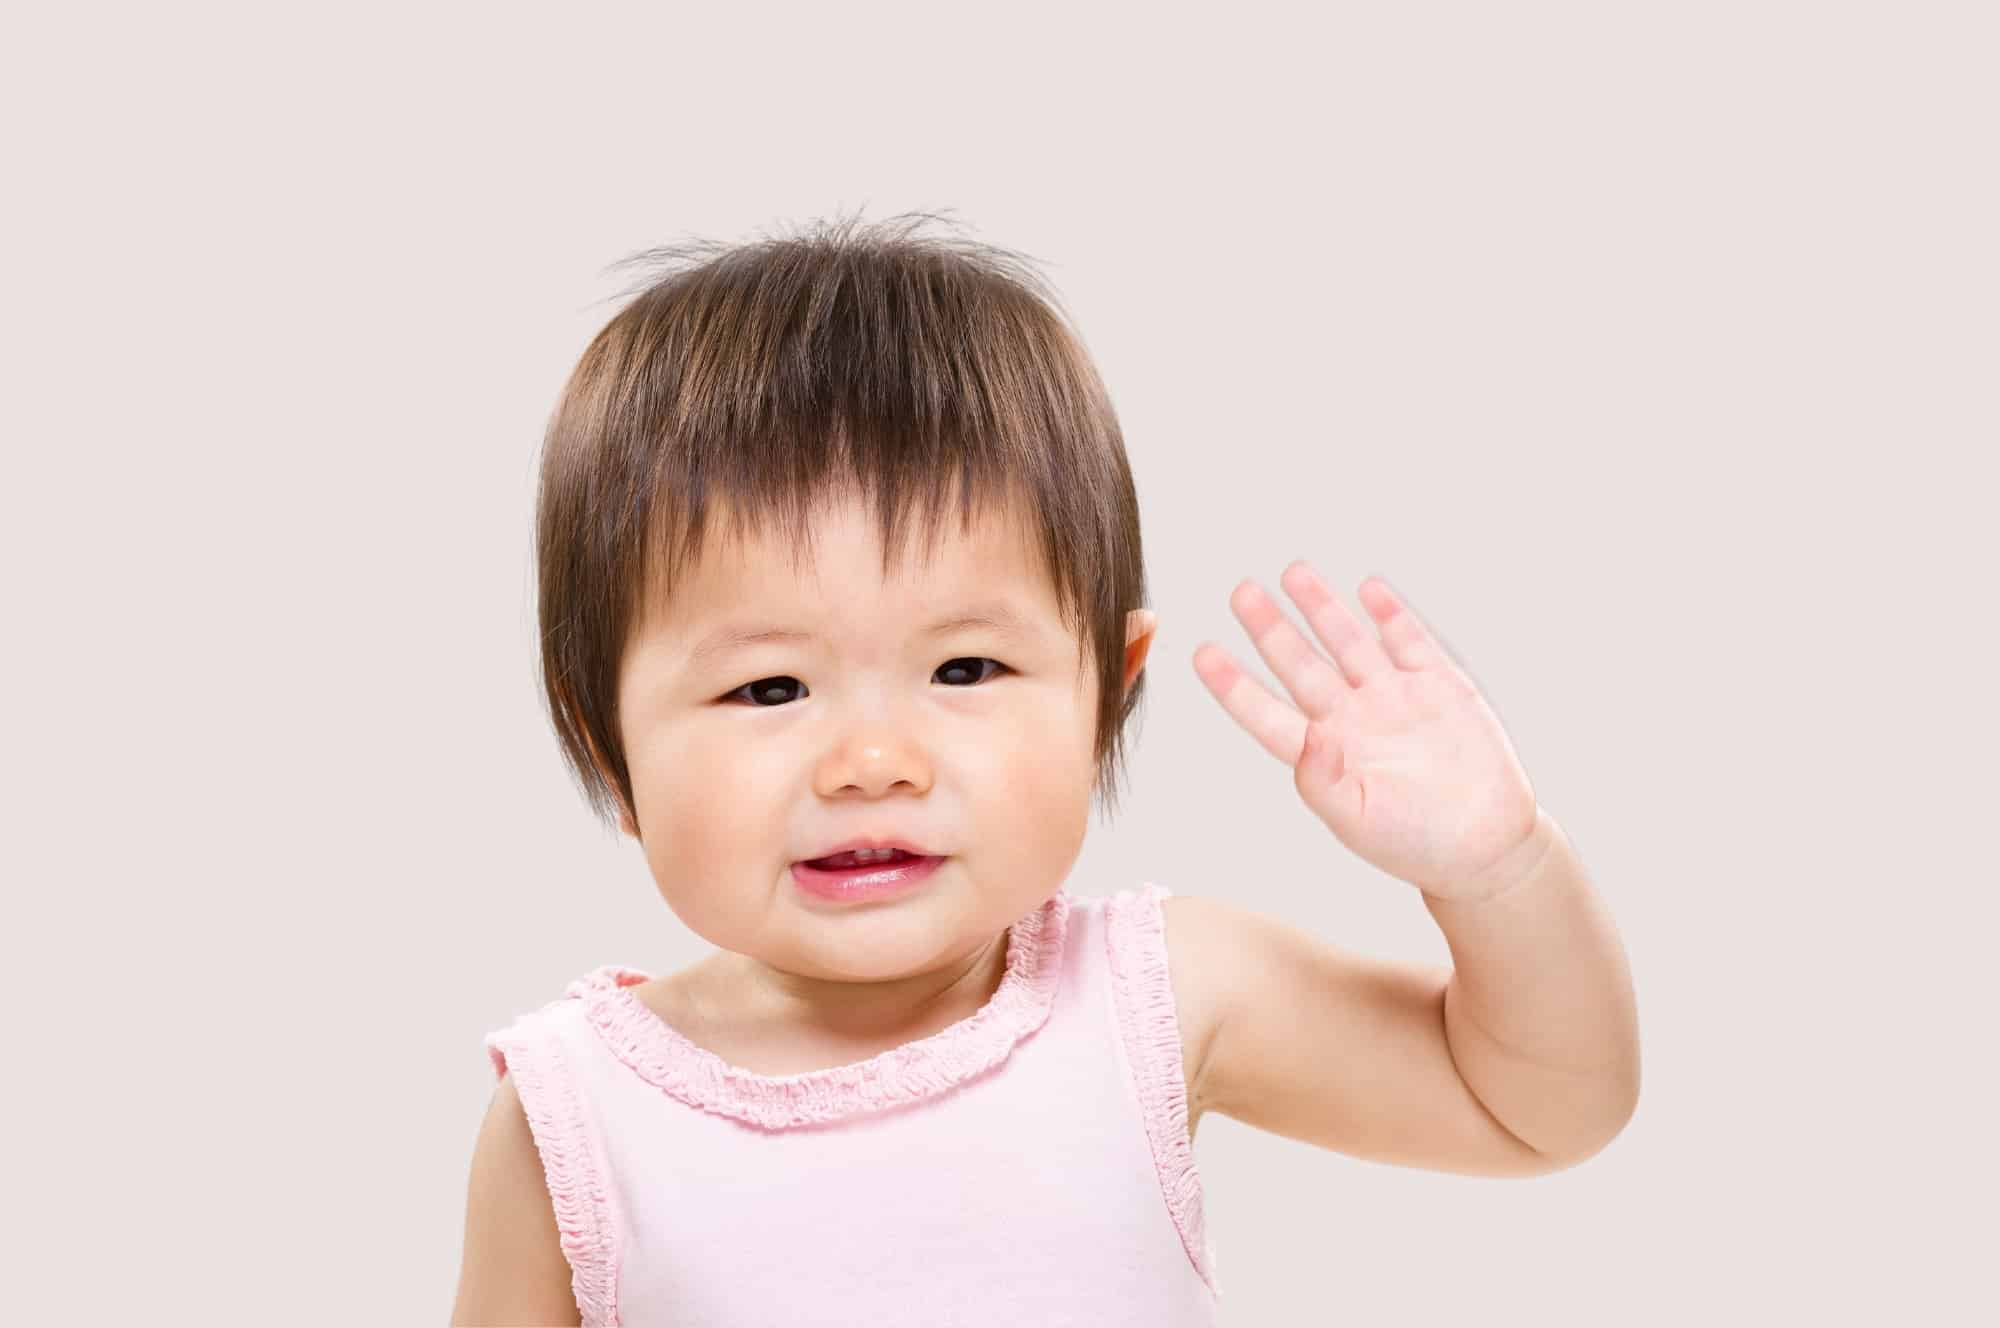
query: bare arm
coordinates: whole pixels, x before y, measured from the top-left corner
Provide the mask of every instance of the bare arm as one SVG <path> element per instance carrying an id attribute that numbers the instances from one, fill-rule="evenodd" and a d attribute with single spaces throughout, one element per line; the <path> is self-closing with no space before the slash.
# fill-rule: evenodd
<path id="1" fill-rule="evenodd" d="M 472 1161 L 465 1219 L 465 1241 L 457 1296 L 450 1322 L 453 1328 L 524 1328 L 530 1324 L 574 1328 L 582 1323 L 572 1289 L 572 1269 L 560 1245 L 559 1230 L 538 1151 L 511 1075 L 501 1077 L 478 1136 Z"/>
<path id="2" fill-rule="evenodd" d="M 1618 931 L 1571 844 L 1553 819 L 1541 812 L 1533 841 L 1495 873 L 1493 892 L 1476 901 L 1444 900 L 1426 893 L 1424 902 L 1446 937 L 1456 968 L 1444 995 L 1444 1023 L 1454 1062 L 1470 1088 L 1508 1129 L 1545 1155 L 1574 1162 L 1596 1153 L 1621 1130 L 1635 1108 L 1640 1086 L 1639 1034 L 1633 983 Z"/>
<path id="3" fill-rule="evenodd" d="M 1293 925 L 1214 898 L 1177 895 L 1163 902 L 1179 1016 L 1196 1053 L 1189 1067 L 1190 1102 L 1270 1132 L 1371 1161 L 1464 1174 L 1526 1178 L 1564 1169 L 1599 1151 L 1629 1119 L 1639 1090 L 1636 1009 L 1617 936 L 1566 842 L 1543 837 L 1492 881 L 1496 894 L 1477 904 L 1426 899 L 1448 939 L 1458 970 L 1377 958 L 1327 942 Z"/>

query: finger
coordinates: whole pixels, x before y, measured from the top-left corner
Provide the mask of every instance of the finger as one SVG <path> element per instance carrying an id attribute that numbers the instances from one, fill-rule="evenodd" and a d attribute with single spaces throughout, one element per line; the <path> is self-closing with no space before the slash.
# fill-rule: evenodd
<path id="1" fill-rule="evenodd" d="M 1450 653 L 1407 604 L 1377 576 L 1364 580 L 1358 594 L 1379 628 L 1388 653 L 1398 666 L 1408 671 L 1451 666 Z"/>
<path id="2" fill-rule="evenodd" d="M 1192 659 L 1199 678 L 1237 723 L 1286 767 L 1295 767 L 1302 751 L 1307 724 L 1306 718 L 1238 667 L 1228 653 L 1213 643 L 1203 642 L 1196 650 Z"/>
<path id="3" fill-rule="evenodd" d="M 1396 667 L 1372 630 L 1365 626 L 1303 559 L 1289 564 L 1280 581 L 1295 601 L 1318 637 L 1335 659 L 1347 681 L 1358 688 L 1370 678 Z"/>
<path id="4" fill-rule="evenodd" d="M 1327 715 L 1351 690 L 1339 670 L 1306 639 L 1253 579 L 1239 583 L 1230 598 L 1231 608 L 1247 630 L 1255 648 L 1307 717 L 1318 718 Z"/>

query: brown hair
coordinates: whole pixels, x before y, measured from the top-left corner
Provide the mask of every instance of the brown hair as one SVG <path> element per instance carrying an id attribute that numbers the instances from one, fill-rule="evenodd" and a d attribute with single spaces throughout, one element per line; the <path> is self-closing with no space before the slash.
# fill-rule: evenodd
<path id="1" fill-rule="evenodd" d="M 914 234 L 934 213 L 910 213 L 868 226 L 854 219 L 815 223 L 800 234 L 729 247 L 703 240 L 645 251 L 616 265 L 664 268 L 592 338 L 563 389 L 545 435 L 535 521 L 541 685 L 564 756 L 595 814 L 611 822 L 634 801 L 616 716 L 620 660 L 649 592 L 671 597 L 682 560 L 698 558 L 711 506 L 740 530 L 780 516 L 795 552 L 809 543 L 812 508 L 832 491 L 850 491 L 874 502 L 887 575 L 913 513 L 923 520 L 927 553 L 934 548 L 954 480 L 963 527 L 991 500 L 1026 520 L 1079 651 L 1078 672 L 1094 660 L 1098 685 L 1094 788 L 1102 806 L 1115 814 L 1126 724 L 1142 697 L 1144 673 L 1122 694 L 1126 614 L 1146 603 L 1137 500 L 1114 408 L 1059 298 L 1020 254 L 993 246 Z"/>

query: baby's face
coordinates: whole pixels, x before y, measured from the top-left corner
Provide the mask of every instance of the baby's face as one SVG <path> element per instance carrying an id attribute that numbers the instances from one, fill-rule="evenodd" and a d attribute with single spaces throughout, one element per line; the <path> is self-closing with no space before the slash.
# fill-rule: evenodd
<path id="1" fill-rule="evenodd" d="M 858 501 L 829 505 L 817 526 L 816 565 L 795 573 L 775 531 L 756 541 L 721 543 L 714 518 L 700 565 L 681 582 L 670 606 L 650 605 L 625 656 L 620 684 L 621 727 L 642 841 L 655 882 L 679 919 L 711 943 L 802 978 L 883 982 L 934 968 L 943 957 L 966 954 L 1054 894 L 1078 856 L 1091 812 L 1095 670 L 1078 668 L 1079 640 L 1066 630 L 1034 549 L 1001 517 L 987 513 L 965 538 L 952 511 L 930 566 L 919 563 L 917 534 L 885 583 L 872 514 Z M 913 892 L 866 904 L 833 902 L 802 890 L 791 867 L 857 836 L 901 838 L 946 858 Z M 696 647 L 723 632 L 797 630 L 811 639 L 756 642 L 699 653 Z M 1018 631 L 970 625 L 932 635 L 934 621 L 997 610 L 1019 617 Z"/>

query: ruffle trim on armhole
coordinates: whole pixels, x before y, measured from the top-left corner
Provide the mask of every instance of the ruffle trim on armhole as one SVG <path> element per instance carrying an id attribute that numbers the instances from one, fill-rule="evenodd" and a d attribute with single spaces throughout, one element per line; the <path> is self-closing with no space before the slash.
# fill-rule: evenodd
<path id="1" fill-rule="evenodd" d="M 1169 971 L 1162 901 L 1173 891 L 1151 882 L 1139 891 L 1124 890 L 1105 899 L 1106 942 L 1122 1039 L 1134 1071 L 1146 1131 L 1166 1204 L 1193 1266 L 1214 1295 L 1221 1296 L 1213 1249 L 1207 1233 L 1200 1178 L 1188 1132 L 1188 1109 L 1184 1063 Z"/>
<path id="2" fill-rule="evenodd" d="M 484 1041 L 496 1074 L 511 1073 L 541 1158 L 564 1253 L 572 1269 L 572 1290 L 584 1328 L 615 1328 L 619 1323 L 616 1292 L 617 1238 L 611 1198 L 561 1046 L 549 1033 L 519 1022 L 487 1035 Z"/>

